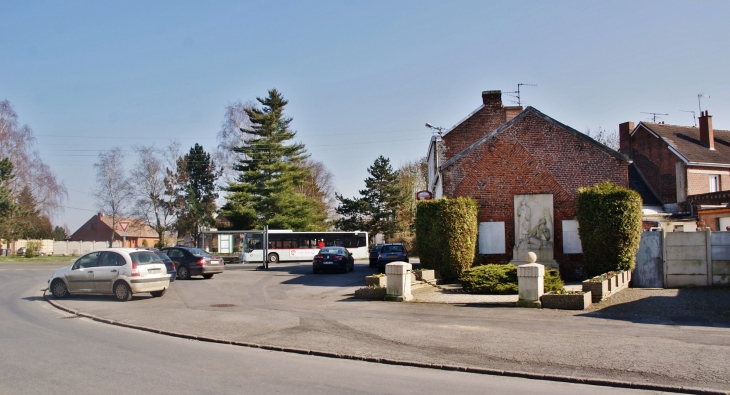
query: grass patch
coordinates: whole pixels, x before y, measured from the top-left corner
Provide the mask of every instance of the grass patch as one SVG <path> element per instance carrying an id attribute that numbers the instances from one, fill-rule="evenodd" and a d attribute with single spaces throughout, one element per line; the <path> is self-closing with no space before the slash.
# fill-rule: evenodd
<path id="1" fill-rule="evenodd" d="M 79 257 L 69 256 L 36 256 L 31 258 L 27 258 L 23 256 L 0 256 L 0 263 L 5 262 L 12 262 L 14 263 L 19 262 L 23 263 L 26 262 L 49 263 L 70 263 Z"/>

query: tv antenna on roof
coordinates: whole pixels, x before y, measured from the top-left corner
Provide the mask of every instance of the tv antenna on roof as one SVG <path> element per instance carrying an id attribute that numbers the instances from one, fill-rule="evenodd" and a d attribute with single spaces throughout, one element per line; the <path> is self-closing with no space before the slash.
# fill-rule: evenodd
<path id="1" fill-rule="evenodd" d="M 441 136 L 444 130 L 446 130 L 447 129 L 443 127 L 433 126 L 432 124 L 428 123 L 426 123 L 425 126 L 433 130 L 437 130 L 438 131 L 438 135 Z"/>
<path id="2" fill-rule="evenodd" d="M 520 90 L 521 86 L 538 86 L 535 84 L 518 83 L 517 86 L 517 91 L 513 92 L 503 92 L 509 96 L 515 97 L 518 100 L 514 101 L 515 100 L 509 100 L 515 103 L 519 106 L 521 106 L 521 101 Z"/>
<path id="3" fill-rule="evenodd" d="M 653 115 L 653 122 L 656 123 L 656 120 L 658 116 L 668 116 L 669 114 L 658 113 L 652 112 L 641 112 L 644 114 L 649 114 Z"/>
<path id="4" fill-rule="evenodd" d="M 684 112 L 688 112 L 692 113 L 693 117 L 693 127 L 696 127 L 696 115 L 695 111 L 689 110 L 680 110 L 678 111 Z"/>
<path id="5" fill-rule="evenodd" d="M 701 93 L 697 95 L 698 97 L 698 105 L 701 116 L 702 116 L 701 103 L 701 98 L 703 97 L 710 98 L 710 95 L 705 95 L 702 93 Z"/>

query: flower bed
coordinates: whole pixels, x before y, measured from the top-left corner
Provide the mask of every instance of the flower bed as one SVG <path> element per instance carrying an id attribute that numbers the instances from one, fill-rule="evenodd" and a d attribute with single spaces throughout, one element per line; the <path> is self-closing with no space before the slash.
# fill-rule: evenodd
<path id="1" fill-rule="evenodd" d="M 580 291 L 569 291 L 555 292 L 554 291 L 542 295 L 540 299 L 543 308 L 570 310 L 583 310 L 589 306 L 592 302 L 592 298 L 591 291 L 584 292 Z"/>
<path id="2" fill-rule="evenodd" d="M 366 286 L 374 286 L 381 287 L 385 288 L 387 285 L 387 277 L 384 275 L 381 274 L 377 275 L 369 276 L 365 277 L 365 282 Z"/>
<path id="3" fill-rule="evenodd" d="M 622 290 L 628 287 L 631 276 L 631 272 L 627 271 L 623 271 L 619 272 L 611 272 L 605 273 L 582 282 L 582 290 L 586 292 L 590 291 L 592 295 L 592 302 L 597 303 L 607 298 L 613 294 Z"/>
<path id="4" fill-rule="evenodd" d="M 371 287 L 364 287 L 359 289 L 355 291 L 354 296 L 356 299 L 377 300 L 384 300 L 386 295 L 386 288 L 377 286 Z"/>

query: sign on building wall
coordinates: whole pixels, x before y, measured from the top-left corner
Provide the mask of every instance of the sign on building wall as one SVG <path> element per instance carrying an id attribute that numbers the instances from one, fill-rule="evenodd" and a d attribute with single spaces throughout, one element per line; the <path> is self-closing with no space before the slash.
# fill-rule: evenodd
<path id="1" fill-rule="evenodd" d="M 479 222 L 478 239 L 479 254 L 502 254 L 506 253 L 505 228 L 505 222 Z"/>
<path id="2" fill-rule="evenodd" d="M 582 253 L 582 247 L 578 231 L 579 225 L 577 220 L 562 220 L 563 244 L 563 254 L 575 254 Z"/>

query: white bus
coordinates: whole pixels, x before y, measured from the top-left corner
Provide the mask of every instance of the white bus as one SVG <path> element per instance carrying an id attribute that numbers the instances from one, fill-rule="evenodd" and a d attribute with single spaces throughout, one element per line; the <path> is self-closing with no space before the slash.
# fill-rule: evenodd
<path id="1" fill-rule="evenodd" d="M 365 259 L 369 257 L 368 240 L 367 232 L 356 231 L 352 232 L 294 232 L 290 230 L 268 230 L 268 237 L 269 242 L 268 255 L 270 264 L 282 261 L 311 261 L 322 246 L 339 246 L 346 247 L 355 259 Z M 239 256 L 239 263 L 263 262 L 263 232 L 257 232 L 245 231 L 242 250 Z"/>

